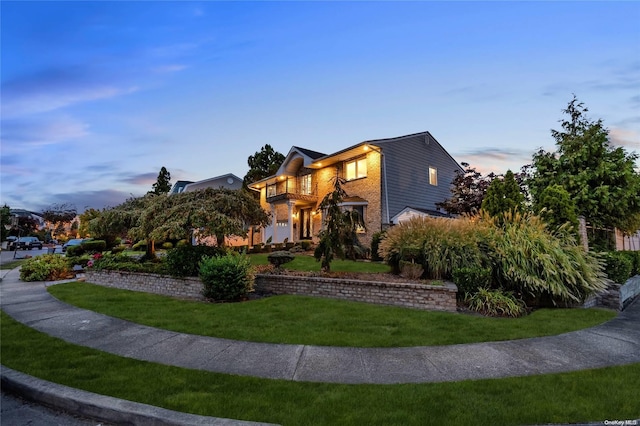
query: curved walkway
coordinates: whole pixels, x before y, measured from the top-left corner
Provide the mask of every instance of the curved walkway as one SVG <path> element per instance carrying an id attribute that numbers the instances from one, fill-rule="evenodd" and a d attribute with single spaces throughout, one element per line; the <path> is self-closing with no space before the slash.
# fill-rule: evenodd
<path id="1" fill-rule="evenodd" d="M 257 343 L 190 335 L 139 325 L 68 305 L 52 297 L 46 290 L 45 283 L 28 283 L 19 281 L 19 270 L 15 269 L 6 274 L 0 286 L 1 308 L 9 315 L 32 328 L 69 342 L 132 358 L 199 370 L 284 380 L 358 384 L 362 383 L 381 384 L 438 382 L 507 377 L 563 372 L 640 362 L 640 302 L 636 301 L 612 321 L 592 328 L 554 336 L 499 342 L 438 346 L 391 348 L 357 348 Z"/>

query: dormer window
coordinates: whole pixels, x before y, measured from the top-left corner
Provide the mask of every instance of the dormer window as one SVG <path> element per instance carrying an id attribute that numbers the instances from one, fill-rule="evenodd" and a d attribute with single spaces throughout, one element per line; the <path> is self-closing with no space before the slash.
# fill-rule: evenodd
<path id="1" fill-rule="evenodd" d="M 362 178 L 367 177 L 367 167 L 366 156 L 358 159 L 346 162 L 345 167 L 345 178 L 347 181 Z"/>

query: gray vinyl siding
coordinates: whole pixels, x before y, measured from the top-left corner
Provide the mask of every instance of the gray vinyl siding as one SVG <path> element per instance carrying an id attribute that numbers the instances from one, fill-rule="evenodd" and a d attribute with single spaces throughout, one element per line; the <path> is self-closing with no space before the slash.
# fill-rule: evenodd
<path id="1" fill-rule="evenodd" d="M 389 217 L 392 217 L 408 206 L 431 210 L 437 210 L 435 203 L 443 201 L 451 196 L 450 188 L 457 169 L 462 171 L 461 167 L 429 133 L 427 132 L 395 139 L 372 141 L 376 145 L 381 147 L 384 152 L 388 193 L 386 198 L 389 204 Z M 429 167 L 437 168 L 438 182 L 437 186 L 431 185 L 429 181 Z M 383 193 L 385 189 L 383 177 L 382 189 Z M 382 220 L 386 223 L 387 217 Z"/>

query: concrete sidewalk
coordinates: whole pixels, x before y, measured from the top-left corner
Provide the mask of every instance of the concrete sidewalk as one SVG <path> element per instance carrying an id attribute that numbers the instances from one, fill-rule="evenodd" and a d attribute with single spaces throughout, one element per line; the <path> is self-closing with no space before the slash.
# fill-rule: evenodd
<path id="1" fill-rule="evenodd" d="M 389 348 L 359 348 L 257 343 L 190 335 L 143 326 L 67 305 L 49 295 L 44 283 L 19 282 L 17 269 L 3 277 L 0 294 L 2 309 L 13 318 L 35 329 L 66 341 L 123 356 L 169 365 L 215 372 L 284 380 L 358 384 L 364 383 L 381 384 L 440 382 L 521 376 L 563 372 L 640 362 L 640 302 L 636 301 L 612 321 L 589 329 L 555 336 L 509 341 L 443 346 Z"/>
<path id="2" fill-rule="evenodd" d="M 640 302 L 636 301 L 615 319 L 605 324 L 586 330 L 555 336 L 514 341 L 433 347 L 381 348 L 349 348 L 253 343 L 181 334 L 139 325 L 69 306 L 55 299 L 47 293 L 45 283 L 25 283 L 18 280 L 19 274 L 16 270 L 1 272 L 0 297 L 2 309 L 15 319 L 35 329 L 70 342 L 129 357 L 200 370 L 300 381 L 316 381 L 336 383 L 415 383 L 518 376 L 568 371 L 640 362 Z M 1 376 L 3 390 L 13 390 L 28 399 L 65 411 L 117 424 L 156 425 L 238 425 L 263 424 L 187 414 L 82 391 L 42 380 L 2 367 Z"/>

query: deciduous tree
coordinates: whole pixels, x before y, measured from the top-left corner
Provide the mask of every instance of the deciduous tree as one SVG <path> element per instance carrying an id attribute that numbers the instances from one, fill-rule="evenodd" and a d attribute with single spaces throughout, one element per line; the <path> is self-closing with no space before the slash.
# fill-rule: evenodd
<path id="1" fill-rule="evenodd" d="M 451 193 L 451 197 L 443 202 L 436 203 L 436 206 L 442 208 L 449 213 L 458 215 L 463 214 L 473 214 L 480 210 L 484 198 L 489 186 L 496 176 L 492 173 L 487 175 L 483 175 L 467 163 L 460 163 L 464 168 L 464 172 L 456 171 L 456 176 L 452 182 Z"/>

